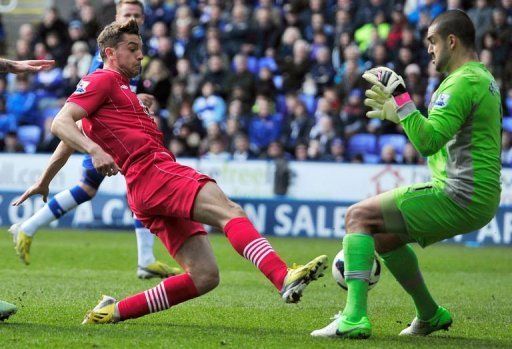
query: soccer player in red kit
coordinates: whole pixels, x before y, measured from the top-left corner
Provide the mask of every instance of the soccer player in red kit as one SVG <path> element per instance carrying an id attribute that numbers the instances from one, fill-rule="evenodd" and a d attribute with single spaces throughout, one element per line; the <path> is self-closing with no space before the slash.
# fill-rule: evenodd
<path id="1" fill-rule="evenodd" d="M 143 57 L 141 40 L 136 22 L 130 21 L 123 24 L 113 23 L 106 27 L 97 38 L 105 67 L 83 78 L 53 121 L 52 132 L 71 147 L 91 155 L 94 166 L 101 174 L 109 176 L 121 171 L 126 178 L 128 202 L 135 215 L 160 239 L 174 258 L 184 269 L 185 273 L 167 278 L 155 287 L 117 302 L 114 298 L 105 295 L 96 307 L 87 313 L 83 323 L 110 323 L 135 318 L 154 312 L 164 310 L 174 305 L 207 293 L 219 284 L 219 272 L 209 241 L 201 223 L 222 229 L 236 251 L 251 262 L 271 281 L 286 302 L 293 303 L 298 302 L 305 287 L 320 276 L 326 268 L 327 256 L 319 256 L 303 266 L 288 268 L 266 239 L 258 233 L 239 205 L 229 200 L 211 178 L 177 162 L 173 154 L 163 146 L 162 135 L 151 118 L 148 111 L 129 87 L 129 79 L 139 73 Z M 82 121 L 83 134 L 77 125 L 78 120 Z"/>

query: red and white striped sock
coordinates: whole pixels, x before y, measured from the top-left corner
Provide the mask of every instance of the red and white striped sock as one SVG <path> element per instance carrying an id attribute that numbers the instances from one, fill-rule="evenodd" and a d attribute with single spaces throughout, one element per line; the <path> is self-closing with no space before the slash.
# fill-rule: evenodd
<path id="1" fill-rule="evenodd" d="M 224 229 L 226 235 L 231 244 L 240 255 L 249 260 L 271 281 L 278 290 L 282 288 L 284 279 L 287 273 L 287 266 L 274 250 L 268 241 L 258 233 L 251 222 L 246 217 L 239 217 L 231 220 L 227 223 Z"/>
<path id="2" fill-rule="evenodd" d="M 147 314 L 165 310 L 175 305 L 198 296 L 199 294 L 188 272 L 180 275 L 170 277 L 164 280 L 156 286 L 143 292 L 137 294 L 126 298 L 117 303 L 120 319 L 123 320 L 137 318 Z"/>

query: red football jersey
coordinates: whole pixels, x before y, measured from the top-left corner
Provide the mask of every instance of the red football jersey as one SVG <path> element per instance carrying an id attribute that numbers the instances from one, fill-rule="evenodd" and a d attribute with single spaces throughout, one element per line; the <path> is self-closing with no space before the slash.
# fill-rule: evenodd
<path id="1" fill-rule="evenodd" d="M 170 154 L 174 160 L 175 158 L 163 145 L 163 136 L 152 119 L 147 108 L 142 103 L 130 88 L 129 79 L 118 72 L 106 69 L 99 69 L 81 79 L 75 91 L 67 100 L 80 106 L 87 112 L 87 116 L 82 120 L 82 127 L 86 135 L 97 144 L 101 146 L 103 150 L 112 156 L 124 175 L 132 163 L 156 152 L 165 152 Z"/>

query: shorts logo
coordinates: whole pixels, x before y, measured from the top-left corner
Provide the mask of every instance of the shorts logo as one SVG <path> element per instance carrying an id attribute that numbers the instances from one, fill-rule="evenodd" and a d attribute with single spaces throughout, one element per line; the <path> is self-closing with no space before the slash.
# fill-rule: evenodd
<path id="1" fill-rule="evenodd" d="M 128 86 L 124 85 L 119 86 L 122 88 L 120 89 L 128 89 Z"/>
<path id="2" fill-rule="evenodd" d="M 434 103 L 433 108 L 441 108 L 445 107 L 448 103 L 450 96 L 449 94 L 441 93 L 436 99 Z"/>
<path id="3" fill-rule="evenodd" d="M 77 85 L 77 87 L 74 93 L 75 94 L 82 94 L 86 92 L 86 90 L 87 86 L 91 83 L 88 81 L 80 80 L 80 81 Z"/>

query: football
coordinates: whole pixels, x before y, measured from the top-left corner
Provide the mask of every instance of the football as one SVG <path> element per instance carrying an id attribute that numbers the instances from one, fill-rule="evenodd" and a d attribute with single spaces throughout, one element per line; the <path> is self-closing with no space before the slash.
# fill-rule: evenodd
<path id="1" fill-rule="evenodd" d="M 347 290 L 347 285 L 344 276 L 345 267 L 344 262 L 344 257 L 343 250 L 340 250 L 335 257 L 333 261 L 332 268 L 332 273 L 333 277 L 339 286 L 345 290 Z M 378 282 L 380 278 L 381 270 L 381 264 L 378 256 L 375 254 L 374 262 L 371 273 L 370 278 L 369 285 L 369 289 L 372 289 Z"/>

